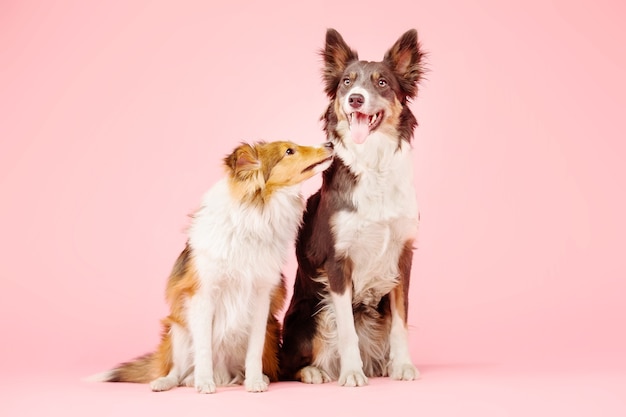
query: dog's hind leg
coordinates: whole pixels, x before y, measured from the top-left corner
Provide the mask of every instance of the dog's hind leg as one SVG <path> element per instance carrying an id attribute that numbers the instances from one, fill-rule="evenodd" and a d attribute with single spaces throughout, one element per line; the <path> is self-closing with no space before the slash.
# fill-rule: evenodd
<path id="1" fill-rule="evenodd" d="M 171 361 L 171 367 L 167 375 L 158 378 L 150 382 L 151 389 L 156 392 L 169 390 L 174 387 L 180 385 L 182 380 L 189 371 L 190 363 L 190 339 L 187 331 L 176 323 L 168 324 L 169 328 L 168 334 L 161 344 L 158 354 L 162 362 L 167 362 Z"/>
<path id="2" fill-rule="evenodd" d="M 296 377 L 304 383 L 315 384 L 319 384 L 329 382 L 333 379 L 329 376 L 326 372 L 315 366 L 307 366 L 298 371 Z"/>
<path id="3" fill-rule="evenodd" d="M 321 300 L 315 296 L 321 292 L 321 284 L 316 283 L 299 268 L 297 272 L 297 276 L 291 301 L 284 318 L 282 332 L 282 342 L 279 353 L 280 372 L 279 380 L 302 380 L 299 370 L 312 364 L 314 359 L 313 348 L 313 340 L 318 331 L 316 318 Z M 309 285 L 313 289 L 308 289 Z"/>

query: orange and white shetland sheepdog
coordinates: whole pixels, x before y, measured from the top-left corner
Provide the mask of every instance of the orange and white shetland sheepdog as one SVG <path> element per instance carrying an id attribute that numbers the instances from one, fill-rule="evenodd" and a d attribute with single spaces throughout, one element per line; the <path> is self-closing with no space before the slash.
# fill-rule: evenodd
<path id="1" fill-rule="evenodd" d="M 336 155 L 330 168 L 324 172 L 321 189 L 309 198 L 296 245 L 298 267 L 292 299 L 284 319 L 281 355 L 281 378 L 300 380 L 307 383 L 319 383 L 335 380 L 342 386 L 363 386 L 370 377 L 387 375 L 396 380 L 414 380 L 419 374 L 410 357 L 407 326 L 408 294 L 414 242 L 417 233 L 419 216 L 413 177 L 413 160 L 410 142 L 417 122 L 407 103 L 416 96 L 418 83 L 423 73 L 423 55 L 414 29 L 404 33 L 387 52 L 381 62 L 361 61 L 336 30 L 329 29 L 326 34 L 326 44 L 321 53 L 325 63 L 323 77 L 330 102 L 322 118 L 328 139 L 334 144 Z"/>
<path id="2" fill-rule="evenodd" d="M 193 217 L 186 246 L 176 261 L 167 283 L 166 296 L 171 312 L 163 321 L 162 338 L 157 350 L 91 378 L 100 381 L 149 383 L 152 391 L 164 391 L 180 385 L 194 386 L 199 393 L 213 393 L 218 386 L 244 383 L 246 391 L 258 392 L 267 391 L 269 381 L 277 381 L 280 326 L 275 314 L 282 308 L 285 296 L 284 278 L 281 272 L 289 247 L 293 243 L 305 207 L 299 188 L 302 182 L 329 167 L 334 154 L 332 144 L 315 147 L 300 146 L 289 141 L 251 144 L 242 144 L 223 160 L 227 175 L 207 192 L 200 208 Z"/>

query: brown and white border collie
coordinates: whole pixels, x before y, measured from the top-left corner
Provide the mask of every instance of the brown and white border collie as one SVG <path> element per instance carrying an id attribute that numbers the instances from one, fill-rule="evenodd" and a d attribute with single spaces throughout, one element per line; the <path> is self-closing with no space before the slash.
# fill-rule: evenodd
<path id="1" fill-rule="evenodd" d="M 166 296 L 171 312 L 163 321 L 162 339 L 156 351 L 91 378 L 99 381 L 149 383 L 152 391 L 163 391 L 179 385 L 194 386 L 199 393 L 214 393 L 217 386 L 243 383 L 248 392 L 266 391 L 270 380 L 277 381 L 280 328 L 276 315 L 283 305 L 285 294 L 284 280 L 281 271 L 302 219 L 304 201 L 300 193 L 300 183 L 329 167 L 333 156 L 333 147 L 330 143 L 317 147 L 307 147 L 288 142 L 242 144 L 223 160 L 227 175 L 206 193 L 201 207 L 193 217 L 186 246 L 176 261 L 167 283 Z"/>
<path id="2" fill-rule="evenodd" d="M 285 316 L 281 354 L 281 378 L 300 380 L 307 383 L 320 383 L 335 380 L 342 386 L 363 386 L 370 377 L 387 375 L 396 380 L 414 380 L 419 374 L 410 357 L 407 330 L 408 293 L 414 240 L 417 233 L 419 216 L 413 177 L 413 159 L 410 142 L 417 122 L 407 103 L 417 95 L 417 84 L 424 72 L 423 57 L 415 29 L 405 32 L 386 53 L 381 62 L 361 61 L 336 30 L 328 29 L 322 54 L 324 61 L 323 79 L 330 102 L 322 118 L 328 138 L 334 145 L 336 156 L 330 168 L 324 172 L 321 189 L 309 198 L 296 245 L 298 266 L 292 299 Z"/>

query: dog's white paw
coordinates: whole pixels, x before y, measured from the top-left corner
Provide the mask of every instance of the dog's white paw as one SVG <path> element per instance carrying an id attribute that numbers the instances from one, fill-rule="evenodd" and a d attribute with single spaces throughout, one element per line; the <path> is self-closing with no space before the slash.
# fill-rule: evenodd
<path id="1" fill-rule="evenodd" d="M 347 387 L 353 387 L 364 386 L 368 384 L 368 379 L 360 368 L 357 370 L 352 370 L 344 372 L 341 374 L 338 381 L 339 385 Z"/>
<path id="2" fill-rule="evenodd" d="M 330 376 L 325 372 L 314 366 L 308 366 L 301 369 L 300 374 L 300 378 L 301 382 L 311 384 L 319 384 L 324 383 L 332 381 L 331 380 Z"/>
<path id="3" fill-rule="evenodd" d="M 245 389 L 249 392 L 263 392 L 267 391 L 270 383 L 269 378 L 263 374 L 261 378 L 257 377 L 250 377 L 245 379 L 244 382 Z"/>
<path id="4" fill-rule="evenodd" d="M 198 393 L 207 394 L 215 393 L 216 391 L 216 385 L 214 381 L 212 380 L 196 380 L 195 383 L 195 387 Z"/>
<path id="5" fill-rule="evenodd" d="M 191 387 L 195 387 L 194 378 L 193 372 L 186 377 L 183 380 L 180 384 L 180 386 Z"/>
<path id="6" fill-rule="evenodd" d="M 396 380 L 411 381 L 419 378 L 419 372 L 417 368 L 411 363 L 401 363 L 399 364 L 391 364 L 390 369 L 389 375 L 391 379 Z"/>
<path id="7" fill-rule="evenodd" d="M 169 390 L 174 387 L 178 385 L 178 381 L 177 378 L 170 376 L 164 376 L 166 377 L 161 377 L 154 380 L 149 383 L 150 387 L 152 391 L 156 392 L 160 392 Z"/>

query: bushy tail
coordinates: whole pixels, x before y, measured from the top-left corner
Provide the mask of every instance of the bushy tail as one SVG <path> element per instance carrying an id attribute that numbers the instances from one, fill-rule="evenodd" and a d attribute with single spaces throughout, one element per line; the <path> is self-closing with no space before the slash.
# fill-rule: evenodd
<path id="1" fill-rule="evenodd" d="M 131 361 L 123 363 L 113 369 L 87 378 L 88 381 L 115 382 L 147 383 L 161 376 L 161 370 L 155 359 L 155 353 L 150 353 L 137 358 Z"/>
<path id="2" fill-rule="evenodd" d="M 148 383 L 160 377 L 165 376 L 170 372 L 172 365 L 173 342 L 170 334 L 172 326 L 176 324 L 182 326 L 184 321 L 181 317 L 181 309 L 177 308 L 176 312 L 162 320 L 162 326 L 161 341 L 155 352 L 147 354 L 119 365 L 111 370 L 85 378 L 90 381 Z M 178 306 L 195 282 L 184 278 L 193 271 L 190 267 L 190 249 L 188 244 L 176 261 L 168 282 L 167 296 L 170 304 Z"/>

